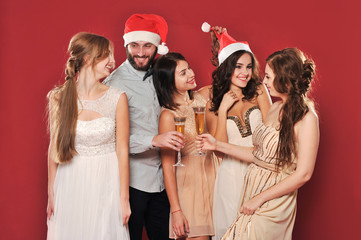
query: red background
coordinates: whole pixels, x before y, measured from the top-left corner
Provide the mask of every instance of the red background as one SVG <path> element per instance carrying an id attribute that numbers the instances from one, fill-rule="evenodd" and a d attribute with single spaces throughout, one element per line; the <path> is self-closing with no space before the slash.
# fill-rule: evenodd
<path id="1" fill-rule="evenodd" d="M 0 137 L 0 239 L 46 239 L 47 163 L 46 159 L 48 140 L 45 119 L 46 94 L 56 83 L 63 82 L 67 46 L 71 36 L 80 31 L 87 31 L 107 36 L 115 43 L 117 66 L 125 59 L 122 35 L 125 20 L 134 12 L 160 14 L 167 20 L 169 27 L 167 44 L 172 51 L 179 51 L 185 55 L 196 73 L 198 85 L 203 86 L 211 83 L 210 36 L 200 31 L 200 26 L 205 19 L 212 25 L 226 26 L 230 34 L 238 40 L 248 40 L 263 69 L 265 58 L 275 50 L 295 46 L 310 54 L 317 64 L 318 76 L 313 86 L 312 96 L 317 103 L 320 118 L 321 142 L 314 176 L 299 192 L 297 218 L 293 236 L 295 240 L 308 239 L 354 239 L 359 237 L 361 208 L 360 173 L 361 166 L 360 149 L 361 120 L 359 100 L 360 88 L 361 47 L 360 24 L 361 0 L 325 1 L 310 0 L 296 1 L 283 0 L 263 1 L 218 1 L 212 2 L 203 0 L 161 1 L 140 0 L 129 2 L 116 0 L 88 1 L 64 0 L 1 0 L 0 5 L 0 47 L 1 51 L 0 66 Z"/>

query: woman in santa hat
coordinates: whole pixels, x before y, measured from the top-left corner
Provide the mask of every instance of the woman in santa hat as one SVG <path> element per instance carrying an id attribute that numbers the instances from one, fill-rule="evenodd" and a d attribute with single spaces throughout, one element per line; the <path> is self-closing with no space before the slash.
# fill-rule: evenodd
<path id="1" fill-rule="evenodd" d="M 252 135 L 257 125 L 259 125 L 266 116 L 271 104 L 269 95 L 265 87 L 261 82 L 258 63 L 247 42 L 243 41 L 237 41 L 228 34 L 225 28 L 219 27 L 211 27 L 205 22 L 202 26 L 202 30 L 206 32 L 211 31 L 212 41 L 212 54 L 213 52 L 212 64 L 217 67 L 212 74 L 213 79 L 212 88 L 212 99 L 207 103 L 206 120 L 209 131 L 217 140 L 227 142 L 241 146 L 252 146 Z M 244 177 L 247 170 L 248 164 L 228 155 L 222 153 L 216 152 L 218 157 L 223 158 L 218 169 L 215 184 L 213 202 L 213 220 L 215 232 L 214 239 L 219 240 L 225 233 L 236 217 L 239 206 L 241 191 L 244 181 Z"/>

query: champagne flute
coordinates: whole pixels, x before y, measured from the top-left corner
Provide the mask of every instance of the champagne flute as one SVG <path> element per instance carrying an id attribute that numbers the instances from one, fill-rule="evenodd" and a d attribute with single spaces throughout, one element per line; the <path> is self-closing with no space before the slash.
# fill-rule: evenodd
<path id="1" fill-rule="evenodd" d="M 185 122 L 186 118 L 184 117 L 174 117 L 175 125 L 175 130 L 183 134 L 184 134 Z M 181 155 L 180 151 L 178 151 L 177 156 L 177 163 L 172 166 L 182 166 L 184 167 L 185 165 L 181 163 Z"/>
<path id="2" fill-rule="evenodd" d="M 205 107 L 200 107 L 196 106 L 198 107 L 193 107 L 193 109 L 195 116 L 196 130 L 198 134 L 199 135 L 204 133 L 205 113 Z M 200 151 L 195 155 L 198 156 L 202 156 L 207 155 L 201 151 Z"/>

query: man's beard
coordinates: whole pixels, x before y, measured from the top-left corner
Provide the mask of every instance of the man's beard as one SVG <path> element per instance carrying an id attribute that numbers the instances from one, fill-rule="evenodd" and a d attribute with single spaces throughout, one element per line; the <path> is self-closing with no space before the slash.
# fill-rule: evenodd
<path id="1" fill-rule="evenodd" d="M 134 69 L 141 71 L 145 71 L 149 70 L 150 67 L 153 63 L 155 57 L 157 53 L 157 48 L 153 55 L 149 57 L 150 56 L 132 56 L 129 52 L 127 48 L 126 49 L 127 59 Z M 148 61 L 146 65 L 142 66 L 138 66 L 135 61 L 135 58 L 148 58 Z"/>

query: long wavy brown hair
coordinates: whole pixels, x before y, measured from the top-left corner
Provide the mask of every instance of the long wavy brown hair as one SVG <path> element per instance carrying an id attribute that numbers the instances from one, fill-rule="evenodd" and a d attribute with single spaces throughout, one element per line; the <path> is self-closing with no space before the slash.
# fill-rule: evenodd
<path id="1" fill-rule="evenodd" d="M 293 157 L 297 156 L 294 132 L 294 125 L 303 118 L 313 104 L 312 101 L 307 98 L 307 94 L 310 89 L 310 86 L 315 74 L 315 63 L 310 59 L 306 58 L 302 51 L 296 48 L 286 48 L 270 55 L 266 60 L 266 62 L 273 71 L 275 75 L 275 78 L 273 84 L 276 90 L 280 93 L 285 93 L 289 96 L 281 109 L 279 119 L 280 119 L 279 140 L 277 151 L 277 167 L 281 167 L 292 162 Z"/>
<path id="2" fill-rule="evenodd" d="M 109 56 L 110 53 L 109 48 L 113 46 L 110 41 L 105 37 L 85 32 L 81 32 L 73 36 L 69 44 L 68 51 L 70 55 L 69 59 L 67 61 L 65 72 L 65 82 L 51 90 L 48 95 L 48 109 L 49 115 L 48 119 L 50 132 L 53 145 L 53 159 L 58 163 L 64 163 L 70 161 L 77 153 L 75 147 L 75 137 L 78 114 L 78 108 L 76 82 L 77 75 L 84 65 L 90 63 L 93 68 L 100 61 Z"/>

